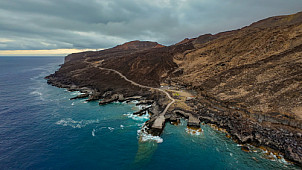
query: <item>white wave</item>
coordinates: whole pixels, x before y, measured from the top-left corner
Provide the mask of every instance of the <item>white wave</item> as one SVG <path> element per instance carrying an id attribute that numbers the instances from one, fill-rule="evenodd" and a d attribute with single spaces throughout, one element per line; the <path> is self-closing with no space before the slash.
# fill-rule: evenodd
<path id="1" fill-rule="evenodd" d="M 136 104 L 140 102 L 137 100 L 132 100 L 132 101 L 128 103 L 132 104 L 130 103 Z"/>
<path id="2" fill-rule="evenodd" d="M 150 140 L 155 141 L 158 143 L 162 143 L 163 141 L 163 139 L 162 138 L 158 136 L 154 136 L 150 134 L 144 134 L 140 137 L 143 137 L 141 139 L 143 142 L 148 141 Z"/>
<path id="3" fill-rule="evenodd" d="M 48 69 L 44 67 L 39 67 L 35 68 L 29 69 L 29 71 L 40 71 L 44 70 L 44 71 Z"/>
<path id="4" fill-rule="evenodd" d="M 142 110 L 144 108 L 140 105 L 136 106 L 134 106 L 135 110 Z"/>
<path id="5" fill-rule="evenodd" d="M 43 98 L 44 94 L 42 93 L 43 89 L 42 91 L 43 87 L 39 87 L 41 88 L 34 88 L 35 90 L 29 93 L 30 95 L 37 96 L 38 99 L 42 101 L 46 101 L 44 97 Z"/>
<path id="6" fill-rule="evenodd" d="M 140 130 L 137 131 L 137 132 L 139 135 L 142 142 L 150 141 L 154 141 L 158 143 L 162 143 L 163 141 L 163 139 L 162 138 L 158 136 L 154 136 L 150 134 L 146 133 L 144 133 Z"/>
<path id="7" fill-rule="evenodd" d="M 273 161 L 277 161 L 285 165 L 290 165 L 291 163 L 285 160 L 283 156 L 284 155 L 278 155 L 280 154 L 276 155 L 272 153 L 271 151 L 269 155 L 271 158 L 274 158 L 270 160 Z"/>
<path id="8" fill-rule="evenodd" d="M 99 120 L 98 119 L 94 120 L 84 120 L 76 121 L 70 118 L 65 118 L 67 119 L 62 119 L 56 122 L 57 125 L 68 126 L 72 127 L 73 128 L 81 128 L 86 126 L 90 124 L 97 123 L 99 123 Z"/>
<path id="9" fill-rule="evenodd" d="M 135 109 L 133 110 L 140 110 L 153 106 L 151 105 L 137 105 L 139 106 L 134 106 Z"/>
<path id="10" fill-rule="evenodd" d="M 274 161 L 278 161 L 280 163 L 286 165 L 284 166 L 289 165 L 293 165 L 293 163 L 289 162 L 286 160 L 285 160 L 283 155 L 278 154 L 276 155 L 272 152 L 270 152 L 266 150 L 261 149 L 261 153 L 263 153 L 263 157 L 266 158 L 268 157 L 266 157 L 267 155 L 270 159 L 270 160 L 276 162 Z M 266 156 L 264 156 L 265 154 Z"/>
<path id="11" fill-rule="evenodd" d="M 123 129 L 124 127 L 124 125 L 120 125 L 120 128 Z"/>
<path id="12" fill-rule="evenodd" d="M 112 132 L 114 129 L 115 128 L 109 127 L 107 128 Z"/>
<path id="13" fill-rule="evenodd" d="M 163 141 L 163 139 L 159 136 L 154 136 L 150 134 L 147 133 L 147 128 L 144 124 L 143 127 L 139 130 L 137 130 L 137 133 L 140 139 L 140 141 L 144 142 L 149 141 L 154 141 L 158 143 L 162 143 Z"/>
<path id="14" fill-rule="evenodd" d="M 203 130 L 200 128 L 198 129 L 186 128 L 186 132 L 192 135 L 194 135 L 198 136 L 202 134 Z"/>
<path id="15" fill-rule="evenodd" d="M 141 127 L 145 124 L 143 123 L 136 123 L 136 126 Z"/>
<path id="16" fill-rule="evenodd" d="M 279 162 L 284 164 L 287 165 L 291 165 L 293 164 L 285 160 L 283 156 L 282 155 L 278 155 L 281 156 L 281 159 L 278 159 Z"/>
<path id="17" fill-rule="evenodd" d="M 70 95 L 74 95 L 79 96 L 77 95 L 86 94 L 79 91 L 74 91 L 70 93 Z"/>
<path id="18" fill-rule="evenodd" d="M 40 92 L 36 90 L 32 92 L 30 92 L 30 94 L 35 95 L 41 96 L 44 95 Z"/>
<path id="19" fill-rule="evenodd" d="M 130 118 L 137 121 L 145 121 L 149 120 L 150 117 L 151 116 L 147 113 L 141 116 L 137 115 L 132 114 L 134 113 L 129 113 L 127 114 L 123 114 L 126 116 L 129 118 Z"/>
<path id="20" fill-rule="evenodd" d="M 41 77 L 40 76 L 40 75 L 32 77 L 31 76 L 30 80 L 36 80 Z"/>
<path id="21" fill-rule="evenodd" d="M 95 134 L 95 129 L 93 129 L 92 131 L 92 135 L 94 138 Z"/>

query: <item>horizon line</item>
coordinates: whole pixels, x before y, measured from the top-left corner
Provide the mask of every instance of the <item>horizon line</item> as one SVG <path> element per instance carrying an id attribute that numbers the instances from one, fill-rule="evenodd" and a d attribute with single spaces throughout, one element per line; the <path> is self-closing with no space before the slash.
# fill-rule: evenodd
<path id="1" fill-rule="evenodd" d="M 0 56 L 48 56 L 62 56 L 67 55 L 73 53 L 77 53 L 87 51 L 95 51 L 104 50 L 102 49 L 48 49 L 42 49 L 40 50 L 0 50 Z"/>

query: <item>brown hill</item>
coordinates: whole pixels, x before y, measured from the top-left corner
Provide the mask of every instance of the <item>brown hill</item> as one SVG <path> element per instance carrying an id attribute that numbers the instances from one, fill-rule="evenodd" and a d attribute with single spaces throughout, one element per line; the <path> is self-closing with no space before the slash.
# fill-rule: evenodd
<path id="1" fill-rule="evenodd" d="M 151 48 L 155 48 L 164 47 L 163 45 L 159 44 L 156 42 L 145 41 L 141 41 L 135 40 L 137 41 L 131 41 L 118 46 L 114 47 L 114 49 L 123 50 L 131 50 L 129 49 L 138 50 L 142 50 Z"/>
<path id="2" fill-rule="evenodd" d="M 272 17 L 265 19 L 261 20 L 250 25 L 250 27 L 259 28 L 265 28 L 281 26 L 284 27 L 284 26 L 288 26 L 296 24 L 300 24 L 302 21 L 302 12 L 301 12 L 294 14 L 290 15 L 278 16 Z"/>
<path id="3" fill-rule="evenodd" d="M 274 17 L 260 21 L 242 29 L 215 35 L 206 35 L 199 43 L 193 42 L 195 49 L 178 55 L 174 58 L 174 62 L 178 64 L 178 69 L 182 70 L 183 74 L 177 77 L 170 77 L 169 82 L 175 86 L 180 85 L 198 91 L 198 97 L 195 103 L 191 105 L 194 109 L 204 121 L 213 123 L 225 128 L 240 141 L 248 141 L 257 145 L 261 145 L 276 149 L 284 153 L 285 157 L 298 162 L 301 166 L 302 158 L 302 148 L 297 146 L 302 146 L 301 132 L 302 126 L 302 22 L 301 13 L 287 16 Z"/>
<path id="4" fill-rule="evenodd" d="M 176 87 L 196 90 L 198 97 L 187 103 L 201 120 L 215 124 L 226 129 L 238 142 L 249 142 L 259 146 L 265 146 L 280 151 L 289 159 L 301 164 L 302 160 L 302 71 L 302 12 L 293 15 L 273 17 L 259 21 L 241 29 L 221 33 L 213 35 L 207 34 L 191 39 L 186 39 L 174 45 L 165 47 L 154 42 L 133 41 L 110 49 L 99 51 L 78 53 L 69 55 L 65 58 L 65 62 L 59 70 L 47 77 L 49 83 L 60 87 L 75 88 L 87 87 L 97 91 L 101 94 L 109 90 L 118 93 L 122 93 L 126 96 L 141 95 L 152 97 L 151 92 L 134 86 L 112 72 L 101 70 L 96 67 L 109 68 L 119 71 L 129 79 L 144 85 L 158 87 L 164 82 Z"/>
<path id="5" fill-rule="evenodd" d="M 195 44 L 195 50 L 185 55 L 179 56 L 174 61 L 184 70 L 184 74 L 172 80 L 178 83 L 189 85 L 196 89 L 200 89 L 200 92 L 205 93 L 222 101 L 229 101 L 241 103 L 251 110 L 263 112 L 279 112 L 302 120 L 301 106 L 302 96 L 302 28 L 302 20 L 293 24 L 292 20 L 287 18 L 296 18 L 296 15 L 289 16 L 282 16 L 281 23 L 274 21 L 274 24 L 279 26 L 274 28 L 270 24 L 272 19 L 261 21 L 262 28 L 260 29 L 253 24 L 252 27 L 246 27 L 240 30 L 234 31 L 233 33 L 224 35 L 205 44 Z M 264 25 L 269 25 L 266 29 Z M 268 24 L 264 21 L 270 22 Z"/>

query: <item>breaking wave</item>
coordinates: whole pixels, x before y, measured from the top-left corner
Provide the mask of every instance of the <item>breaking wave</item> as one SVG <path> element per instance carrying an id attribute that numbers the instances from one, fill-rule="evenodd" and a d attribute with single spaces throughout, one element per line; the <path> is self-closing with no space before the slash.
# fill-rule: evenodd
<path id="1" fill-rule="evenodd" d="M 145 121 L 149 120 L 150 116 L 148 113 L 145 114 L 141 116 L 137 115 L 135 115 L 132 113 L 123 114 L 126 116 L 129 118 L 130 118 L 137 121 Z"/>
<path id="2" fill-rule="evenodd" d="M 95 129 L 93 129 L 92 131 L 92 135 L 94 138 L 95 134 Z"/>
<path id="3" fill-rule="evenodd" d="M 30 94 L 40 96 L 42 96 L 42 93 L 36 90 L 31 92 L 30 93 Z"/>
<path id="4" fill-rule="evenodd" d="M 107 128 L 112 132 L 114 129 L 115 128 L 109 127 Z"/>
<path id="5" fill-rule="evenodd" d="M 188 134 L 189 134 L 198 136 L 202 134 L 203 130 L 200 128 L 197 129 L 193 128 L 188 128 L 187 126 L 186 131 Z"/>
<path id="6" fill-rule="evenodd" d="M 99 120 L 98 119 L 94 120 L 84 120 L 76 121 L 70 118 L 65 118 L 67 119 L 62 119 L 56 122 L 55 124 L 65 126 L 69 126 L 73 128 L 81 128 L 86 126 L 90 124 L 97 123 L 99 123 Z"/>
<path id="7" fill-rule="evenodd" d="M 147 128 L 144 124 L 143 127 L 139 130 L 137 130 L 137 133 L 139 138 L 141 142 L 154 141 L 158 143 L 162 143 L 163 141 L 163 139 L 159 136 L 154 136 L 150 134 L 147 133 Z"/>
<path id="8" fill-rule="evenodd" d="M 77 96 L 82 94 L 86 94 L 79 91 L 74 91 L 69 93 L 71 94 L 69 95 L 73 95 Z"/>

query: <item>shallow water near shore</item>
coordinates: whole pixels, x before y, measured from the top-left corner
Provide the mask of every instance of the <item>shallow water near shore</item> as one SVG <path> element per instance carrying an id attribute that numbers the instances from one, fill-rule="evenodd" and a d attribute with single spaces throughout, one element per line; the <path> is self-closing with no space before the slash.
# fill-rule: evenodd
<path id="1" fill-rule="evenodd" d="M 145 138 L 145 143 L 140 139 L 139 132 L 144 122 L 149 118 L 146 114 L 142 117 L 133 116 L 131 113 L 135 112 L 135 103 L 130 104 L 122 103 L 114 103 L 104 106 L 99 106 L 97 102 L 85 102 L 85 99 L 69 100 L 69 98 L 76 96 L 79 92 L 71 92 L 48 85 L 44 77 L 59 68 L 59 64 L 63 63 L 63 57 L 0 57 L 0 169 L 101 169 L 191 169 L 195 168 L 202 169 L 300 169 L 295 166 L 285 162 L 281 159 L 266 160 L 266 154 L 258 148 L 249 153 L 242 151 L 241 147 L 228 138 L 221 132 L 214 130 L 208 125 L 202 125 L 203 131 L 197 135 L 187 131 L 185 119 L 177 126 L 167 124 L 161 137 Z"/>

